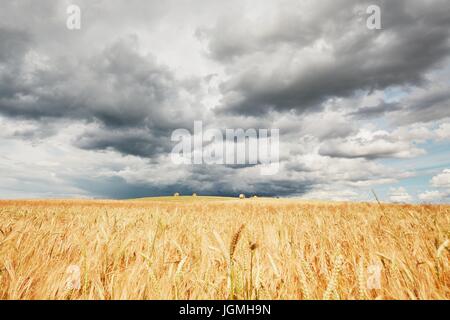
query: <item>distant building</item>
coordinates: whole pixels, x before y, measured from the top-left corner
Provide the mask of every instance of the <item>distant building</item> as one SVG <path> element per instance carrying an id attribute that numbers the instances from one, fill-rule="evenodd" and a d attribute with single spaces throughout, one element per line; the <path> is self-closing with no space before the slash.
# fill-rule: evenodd
<path id="1" fill-rule="evenodd" d="M 177 197 L 181 195 L 177 192 L 177 193 L 174 194 L 174 197 Z"/>
<path id="2" fill-rule="evenodd" d="M 195 193 L 192 194 L 193 197 L 197 197 L 197 194 Z"/>
<path id="3" fill-rule="evenodd" d="M 240 194 L 239 197 L 240 199 L 244 199 L 247 197 L 243 194 Z"/>

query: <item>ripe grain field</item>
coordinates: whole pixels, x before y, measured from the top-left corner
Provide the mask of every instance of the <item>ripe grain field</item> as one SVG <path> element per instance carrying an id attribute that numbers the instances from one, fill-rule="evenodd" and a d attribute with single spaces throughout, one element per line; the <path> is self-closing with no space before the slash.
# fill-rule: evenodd
<path id="1" fill-rule="evenodd" d="M 450 294 L 450 206 L 381 205 L 368 203 L 330 203 L 272 199 L 251 199 L 241 200 L 199 197 L 195 199 L 164 199 L 125 201 L 56 200 L 50 201 L 0 201 L 0 299 L 450 299 Z M 367 288 L 370 266 L 381 267 L 381 287 L 377 289 Z M 79 268 L 80 289 L 67 287 L 70 265 Z"/>

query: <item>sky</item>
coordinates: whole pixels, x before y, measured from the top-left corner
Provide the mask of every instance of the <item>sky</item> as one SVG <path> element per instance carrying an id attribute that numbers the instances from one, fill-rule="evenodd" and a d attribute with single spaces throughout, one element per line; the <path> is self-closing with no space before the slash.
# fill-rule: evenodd
<path id="1" fill-rule="evenodd" d="M 205 0 L 130 1 L 107 0 L 1 0 L 0 12 L 0 198 L 131 198 L 178 193 L 234 196 L 240 194 L 332 200 L 373 201 L 373 190 L 382 201 L 404 202 L 449 203 L 450 193 L 450 2 L 446 0 L 359 1 L 355 0 L 233 0 L 227 1 Z M 178 129 L 193 130 L 195 121 L 201 121 L 205 129 L 279 129 L 279 171 L 273 175 L 261 175 L 257 165 L 179 164 L 172 161 L 172 133 Z M 381 8 L 381 29 L 367 28 L 367 10 L 371 4 Z M 68 29 L 69 5 L 77 5 L 81 9 L 80 29 Z"/>

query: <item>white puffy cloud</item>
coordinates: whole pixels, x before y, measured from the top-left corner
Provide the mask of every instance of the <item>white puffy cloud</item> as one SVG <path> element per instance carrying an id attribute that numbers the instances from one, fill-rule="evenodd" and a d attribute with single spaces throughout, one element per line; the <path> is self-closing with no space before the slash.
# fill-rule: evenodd
<path id="1" fill-rule="evenodd" d="M 348 158 L 363 158 L 372 159 L 393 157 L 396 158 L 410 158 L 419 156 L 425 154 L 425 150 L 416 147 L 413 143 L 413 139 L 405 139 L 394 133 L 390 133 L 386 131 L 378 131 L 360 130 L 358 134 L 348 137 L 326 141 L 320 148 L 320 154 L 333 157 Z"/>
<path id="2" fill-rule="evenodd" d="M 342 201 L 361 200 L 361 194 L 355 190 L 334 188 L 330 189 L 325 186 L 321 186 L 321 188 L 313 191 L 308 192 L 300 198 L 307 199 L 331 201 Z"/>
<path id="3" fill-rule="evenodd" d="M 391 188 L 390 190 L 389 197 L 392 202 L 401 203 L 405 203 L 410 202 L 414 199 L 413 198 L 407 191 L 404 187 L 400 187 L 396 188 Z"/>
<path id="4" fill-rule="evenodd" d="M 447 196 L 448 198 L 448 194 L 444 192 L 433 190 L 435 191 L 426 191 L 418 195 L 419 200 L 423 201 L 424 202 L 430 202 L 428 203 L 438 202 L 444 200 Z"/>
<path id="5" fill-rule="evenodd" d="M 442 123 L 436 131 L 437 137 L 441 140 L 450 140 L 450 123 L 444 123 L 443 125 Z"/>
<path id="6" fill-rule="evenodd" d="M 431 181 L 431 185 L 434 187 L 439 188 L 445 188 L 450 190 L 450 169 L 444 169 L 443 172 L 433 177 Z"/>
<path id="7" fill-rule="evenodd" d="M 445 168 L 442 172 L 434 176 L 430 181 L 430 186 L 438 189 L 436 190 L 428 190 L 418 195 L 419 200 L 424 201 L 422 202 L 436 203 L 448 201 L 450 198 L 450 170 Z"/>

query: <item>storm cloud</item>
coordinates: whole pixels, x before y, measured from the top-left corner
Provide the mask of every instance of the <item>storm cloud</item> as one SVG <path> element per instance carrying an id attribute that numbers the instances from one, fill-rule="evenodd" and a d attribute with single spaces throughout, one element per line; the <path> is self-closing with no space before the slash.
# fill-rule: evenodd
<path id="1" fill-rule="evenodd" d="M 332 98 L 350 96 L 360 90 L 378 90 L 397 85 L 416 84 L 425 81 L 424 74 L 448 57 L 450 33 L 449 5 L 444 1 L 425 2 L 421 1 L 378 1 L 383 13 L 383 32 L 366 29 L 366 17 L 361 10 L 371 4 L 352 1 L 321 1 L 310 11 L 310 4 L 292 2 L 275 11 L 266 19 L 262 16 L 250 21 L 233 17 L 218 23 L 215 27 L 202 33 L 209 43 L 209 48 L 212 57 L 224 62 L 231 75 L 230 79 L 224 82 L 221 87 L 224 97 L 217 111 L 253 115 L 274 110 L 294 110 L 300 113 L 320 110 L 323 103 Z"/>
<path id="2" fill-rule="evenodd" d="M 448 147 L 447 130 L 450 114 L 450 3 L 445 0 L 358 1 L 354 0 L 280 1 L 233 0 L 228 2 L 207 0 L 167 1 L 75 1 L 82 11 L 81 30 L 66 29 L 67 3 L 48 0 L 3 0 L 0 19 L 0 151 L 7 156 L 0 158 L 2 197 L 95 197 L 124 198 L 194 192 L 206 195 L 233 195 L 244 193 L 272 196 L 294 196 L 339 199 L 368 199 L 372 188 L 381 188 L 385 199 L 436 199 L 441 193 L 424 189 L 414 194 L 398 184 L 420 174 L 424 161 L 439 161 L 428 175 L 443 177 L 450 164 L 444 161 Z M 210 165 L 176 165 L 169 159 L 174 144 L 170 136 L 175 129 L 193 130 L 194 121 L 203 121 L 204 127 L 216 129 L 280 129 L 280 170 L 275 176 L 261 177 L 258 166 Z M 366 25 L 368 5 L 380 5 L 382 30 L 370 30 Z M 409 160 L 407 170 L 397 164 Z"/>

